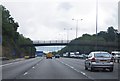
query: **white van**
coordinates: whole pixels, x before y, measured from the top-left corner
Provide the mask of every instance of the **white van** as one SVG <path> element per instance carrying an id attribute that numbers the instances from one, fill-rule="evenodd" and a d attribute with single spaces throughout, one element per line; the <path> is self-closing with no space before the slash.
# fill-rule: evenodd
<path id="1" fill-rule="evenodd" d="M 112 54 L 114 58 L 114 62 L 115 62 L 119 63 L 120 61 L 120 51 L 112 51 L 111 54 Z"/>
<path id="2" fill-rule="evenodd" d="M 120 59 L 120 51 L 112 51 L 111 53 L 114 57 L 116 59 Z"/>
<path id="3" fill-rule="evenodd" d="M 70 57 L 76 57 L 76 56 L 74 52 L 70 52 Z"/>

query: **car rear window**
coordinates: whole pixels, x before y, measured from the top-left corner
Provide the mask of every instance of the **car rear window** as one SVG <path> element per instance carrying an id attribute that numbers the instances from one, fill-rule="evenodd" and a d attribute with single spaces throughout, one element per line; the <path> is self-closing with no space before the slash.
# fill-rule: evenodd
<path id="1" fill-rule="evenodd" d="M 112 56 L 111 54 L 107 53 L 95 53 L 95 57 L 102 58 L 108 58 Z"/>

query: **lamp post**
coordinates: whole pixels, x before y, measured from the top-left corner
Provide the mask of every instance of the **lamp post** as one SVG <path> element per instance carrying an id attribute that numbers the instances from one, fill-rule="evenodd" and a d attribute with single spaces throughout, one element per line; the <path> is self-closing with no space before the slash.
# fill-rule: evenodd
<path id="1" fill-rule="evenodd" d="M 64 30 L 67 30 L 67 44 L 69 41 L 69 30 L 72 30 L 72 28 L 64 28 Z"/>
<path id="2" fill-rule="evenodd" d="M 98 0 L 96 0 L 96 49 L 97 51 L 97 46 L 98 42 L 97 39 L 98 39 L 97 35 L 98 25 Z"/>
<path id="3" fill-rule="evenodd" d="M 82 21 L 83 19 L 71 19 L 76 21 L 76 39 L 78 35 L 78 22 L 79 20 Z"/>

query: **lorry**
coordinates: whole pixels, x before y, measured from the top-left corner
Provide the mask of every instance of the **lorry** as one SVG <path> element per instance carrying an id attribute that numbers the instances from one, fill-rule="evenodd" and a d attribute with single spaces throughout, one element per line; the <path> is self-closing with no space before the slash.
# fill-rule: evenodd
<path id="1" fill-rule="evenodd" d="M 52 59 L 53 55 L 52 53 L 47 53 L 46 55 L 46 59 L 48 59 L 48 58 Z"/>

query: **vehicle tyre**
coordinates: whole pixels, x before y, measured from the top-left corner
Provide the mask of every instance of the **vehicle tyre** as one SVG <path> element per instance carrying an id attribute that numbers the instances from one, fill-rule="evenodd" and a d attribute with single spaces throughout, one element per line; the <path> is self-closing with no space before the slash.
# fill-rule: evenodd
<path id="1" fill-rule="evenodd" d="M 113 67 L 108 70 L 111 72 L 113 72 Z"/>
<path id="2" fill-rule="evenodd" d="M 92 66 L 90 70 L 91 70 L 92 73 L 94 70 L 94 68 Z"/>
<path id="3" fill-rule="evenodd" d="M 85 65 L 85 70 L 89 70 L 88 69 Z"/>

